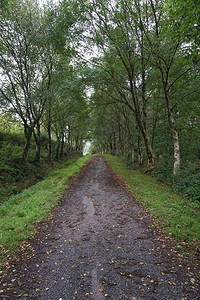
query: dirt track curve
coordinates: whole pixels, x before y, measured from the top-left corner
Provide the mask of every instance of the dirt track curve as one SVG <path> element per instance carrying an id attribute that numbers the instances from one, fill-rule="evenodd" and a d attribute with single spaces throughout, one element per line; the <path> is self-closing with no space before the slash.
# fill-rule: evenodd
<path id="1" fill-rule="evenodd" d="M 19 299 L 24 300 L 28 299 L 51 300 L 79 300 L 90 299 L 99 300 L 108 299 L 117 300 L 121 299 L 135 300 L 154 299 L 159 300 L 174 299 L 178 300 L 193 299 L 200 299 L 198 282 L 189 264 L 178 254 L 172 251 L 170 243 L 165 237 L 159 235 L 152 228 L 152 223 L 148 214 L 129 193 L 107 164 L 104 158 L 100 156 L 96 156 L 89 161 L 76 180 L 67 191 L 59 206 L 50 220 L 42 224 L 39 232 L 30 242 L 28 253 L 19 260 L 14 261 L 6 276 L 2 276 L 0 283 L 0 299 Z"/>

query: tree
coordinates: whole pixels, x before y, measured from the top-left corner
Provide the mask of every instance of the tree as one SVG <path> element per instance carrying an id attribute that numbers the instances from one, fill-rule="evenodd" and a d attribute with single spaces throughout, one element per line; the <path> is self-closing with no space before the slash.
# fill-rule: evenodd
<path id="1" fill-rule="evenodd" d="M 23 154 L 23 160 L 26 160 L 31 139 L 36 124 L 39 124 L 39 121 L 43 113 L 46 101 L 46 94 L 49 88 L 52 69 L 51 62 L 48 55 L 48 46 L 45 44 L 44 33 L 42 29 L 42 21 L 41 14 L 36 5 L 31 1 L 15 1 L 11 9 L 1 15 L 0 22 L 0 61 L 1 79 L 0 92 L 7 104 L 13 111 L 13 113 L 17 114 L 23 123 L 26 142 Z"/>
<path id="2" fill-rule="evenodd" d="M 173 171 L 174 175 L 177 173 L 180 167 L 180 150 L 178 129 L 175 118 L 175 109 L 177 102 L 174 96 L 176 92 L 178 81 L 184 77 L 191 69 L 191 63 L 183 55 L 183 40 L 178 30 L 174 33 L 171 32 L 173 21 L 170 21 L 168 12 L 165 6 L 166 1 L 145 1 L 142 6 L 138 0 L 135 1 L 135 6 L 137 10 L 138 21 L 142 29 L 149 44 L 149 46 L 154 63 L 160 72 L 161 79 L 166 105 L 168 115 L 168 119 L 171 130 L 174 150 L 174 166 Z"/>
<path id="3" fill-rule="evenodd" d="M 92 6 L 87 6 L 87 10 L 90 14 L 90 32 L 89 39 L 93 41 L 101 51 L 103 57 L 102 61 L 97 58 L 102 63 L 101 66 L 108 76 L 107 78 L 115 91 L 115 95 L 107 95 L 117 102 L 123 103 L 125 105 L 132 111 L 133 117 L 136 121 L 138 127 L 144 139 L 148 161 L 149 168 L 152 169 L 154 165 L 154 156 L 149 135 L 148 129 L 146 124 L 147 120 L 147 103 L 149 99 L 147 92 L 146 86 L 149 75 L 147 71 L 149 68 L 149 58 L 145 56 L 144 47 L 139 42 L 143 43 L 144 32 L 135 29 L 134 19 L 132 25 L 128 20 L 131 18 L 124 2 L 120 1 L 113 3 L 102 1 L 92 1 Z M 95 64 L 98 60 L 94 60 Z"/>

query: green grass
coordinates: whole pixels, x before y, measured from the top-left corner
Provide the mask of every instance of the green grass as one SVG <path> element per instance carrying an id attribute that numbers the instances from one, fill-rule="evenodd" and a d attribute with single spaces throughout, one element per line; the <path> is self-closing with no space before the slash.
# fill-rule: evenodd
<path id="1" fill-rule="evenodd" d="M 105 155 L 108 162 L 117 173 L 121 174 L 127 183 L 128 187 L 135 197 L 148 208 L 151 214 L 156 217 L 164 232 L 172 235 L 178 242 L 178 247 L 190 249 L 189 251 L 195 252 L 199 246 L 200 236 L 200 202 L 193 202 L 173 192 L 170 187 L 158 181 L 149 175 L 142 174 L 141 171 L 130 169 L 118 158 L 110 155 Z"/>
<path id="2" fill-rule="evenodd" d="M 36 228 L 35 224 L 48 217 L 51 210 L 58 202 L 67 187 L 70 180 L 82 167 L 91 156 L 85 156 L 78 159 L 74 162 L 74 159 L 69 162 L 68 166 L 54 171 L 49 174 L 48 177 L 20 193 L 12 197 L 6 202 L 0 206 L 0 253 L 2 258 L 11 253 L 16 249 L 20 242 L 27 240 L 30 236 L 36 232 Z"/>

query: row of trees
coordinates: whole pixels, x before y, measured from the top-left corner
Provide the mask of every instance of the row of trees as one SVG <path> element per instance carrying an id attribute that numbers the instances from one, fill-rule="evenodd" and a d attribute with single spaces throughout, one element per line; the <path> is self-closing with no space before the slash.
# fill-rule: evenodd
<path id="1" fill-rule="evenodd" d="M 12 1 L 11 0 L 1 2 L 0 11 L 0 109 L 2 114 L 11 114 L 13 118 L 23 124 L 25 139 L 26 141 L 22 155 L 23 161 L 26 161 L 32 137 L 36 144 L 36 159 L 40 160 L 40 151 L 41 145 L 40 141 L 41 129 L 47 133 L 48 137 L 48 157 L 50 161 L 52 157 L 52 136 L 57 139 L 56 157 L 63 155 L 64 145 L 66 142 L 68 148 L 67 151 L 81 151 L 83 146 L 83 139 L 85 135 L 86 127 L 87 107 L 84 92 L 82 92 L 82 84 L 81 79 L 78 79 L 75 71 L 71 63 L 73 57 L 75 53 L 71 45 L 71 38 L 76 17 L 72 12 L 71 3 L 61 4 L 59 6 L 51 5 L 42 9 L 37 1 L 16 0 Z"/>
<path id="2" fill-rule="evenodd" d="M 68 149 L 81 150 L 90 124 L 89 134 L 97 151 L 110 152 L 130 157 L 133 161 L 137 157 L 140 165 L 146 158 L 150 170 L 154 168 L 155 161 L 166 155 L 173 158 L 173 174 L 178 172 L 181 160 L 198 160 L 200 153 L 200 135 L 199 72 L 199 24 L 200 6 L 196 0 L 187 1 L 165 0 L 117 0 L 113 1 L 101 0 L 78 0 L 60 1 L 60 5 L 50 5 L 44 9 L 39 8 L 38 2 L 31 0 L 1 1 L 0 14 L 0 107 L 2 113 L 9 112 L 23 124 L 26 142 L 22 159 L 26 160 L 31 138 L 34 137 L 36 145 L 36 158 L 40 158 L 40 130 L 45 130 L 48 136 L 49 161 L 52 155 L 51 144 L 52 135 L 57 139 L 56 156 L 62 155 L 65 141 L 67 141 Z M 90 101 L 86 100 L 86 86 L 92 93 Z"/>
<path id="3" fill-rule="evenodd" d="M 134 159 L 136 149 L 140 165 L 143 161 L 142 154 L 144 150 L 148 161 L 149 170 L 154 168 L 155 160 L 166 155 L 173 156 L 173 174 L 177 173 L 180 167 L 181 158 L 193 160 L 197 160 L 200 153 L 199 137 L 200 132 L 199 73 L 199 19 L 200 5 L 195 1 L 151 0 L 132 0 L 98 1 L 81 1 L 82 14 L 84 11 L 88 27 L 87 37 L 90 43 L 98 49 L 98 57 L 93 59 L 93 66 L 91 70 L 94 92 L 92 99 L 94 109 L 92 113 L 96 149 L 126 155 Z"/>

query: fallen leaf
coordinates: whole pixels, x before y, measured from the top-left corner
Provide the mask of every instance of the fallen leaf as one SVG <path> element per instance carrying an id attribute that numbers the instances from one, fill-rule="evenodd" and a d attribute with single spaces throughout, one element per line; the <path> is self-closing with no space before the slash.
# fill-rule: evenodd
<path id="1" fill-rule="evenodd" d="M 165 273 L 163 272 L 161 272 L 161 275 L 165 275 Z"/>
<path id="2" fill-rule="evenodd" d="M 103 288 L 99 288 L 99 291 L 102 292 L 103 292 Z"/>
<path id="3" fill-rule="evenodd" d="M 195 283 L 195 279 L 193 278 L 191 278 L 190 281 L 193 285 Z"/>
<path id="4" fill-rule="evenodd" d="M 46 290 L 47 291 L 50 289 L 47 287 Z"/>
<path id="5" fill-rule="evenodd" d="M 74 294 L 77 295 L 78 292 L 77 291 L 76 289 Z"/>

